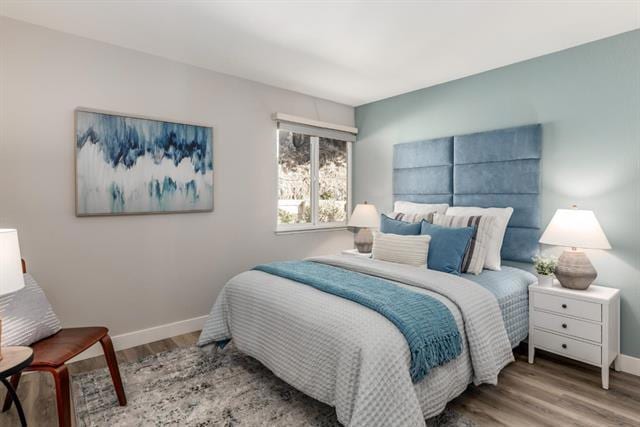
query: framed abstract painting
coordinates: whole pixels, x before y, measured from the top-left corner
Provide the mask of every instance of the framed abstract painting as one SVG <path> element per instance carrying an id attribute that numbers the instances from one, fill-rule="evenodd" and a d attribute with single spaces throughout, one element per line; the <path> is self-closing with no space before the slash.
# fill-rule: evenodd
<path id="1" fill-rule="evenodd" d="M 213 211 L 213 127 L 182 123 L 80 108 L 75 110 L 76 212 L 78 216 L 143 214 L 193 212 Z"/>

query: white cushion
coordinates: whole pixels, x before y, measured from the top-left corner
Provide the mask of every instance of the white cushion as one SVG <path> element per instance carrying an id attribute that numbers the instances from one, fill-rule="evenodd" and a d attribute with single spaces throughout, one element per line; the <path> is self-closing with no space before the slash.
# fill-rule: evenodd
<path id="1" fill-rule="evenodd" d="M 61 329 L 61 325 L 44 293 L 37 283 L 29 274 L 24 274 L 25 287 L 14 293 L 0 297 L 0 319 L 2 319 L 2 329 L 1 346 L 26 346 L 56 333 Z"/>
<path id="2" fill-rule="evenodd" d="M 394 204 L 394 212 L 397 212 L 407 214 L 425 214 L 434 213 L 445 214 L 449 206 L 448 204 L 435 204 L 417 203 L 405 201 L 396 201 Z"/>
<path id="3" fill-rule="evenodd" d="M 498 208 L 462 207 L 448 207 L 446 215 L 467 216 L 492 216 L 496 218 L 492 230 L 486 258 L 484 264 L 484 268 L 497 271 L 501 270 L 501 250 L 503 243 L 504 237 L 508 223 L 513 213 L 513 207 Z"/>
<path id="4" fill-rule="evenodd" d="M 372 251 L 372 258 L 380 260 L 417 266 L 421 266 L 426 267 L 429 244 L 432 236 L 426 235 L 411 235 L 409 236 L 383 233 L 376 231 L 374 234 L 374 239 Z"/>

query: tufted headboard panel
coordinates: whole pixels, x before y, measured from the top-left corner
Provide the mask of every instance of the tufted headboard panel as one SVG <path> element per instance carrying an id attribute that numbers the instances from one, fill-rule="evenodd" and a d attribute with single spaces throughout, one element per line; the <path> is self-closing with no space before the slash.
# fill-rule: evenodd
<path id="1" fill-rule="evenodd" d="M 538 250 L 538 240 L 540 232 L 540 209 L 539 205 L 541 140 L 541 125 L 536 124 L 459 136 L 394 145 L 394 200 L 406 200 L 420 202 L 446 202 L 454 206 L 513 207 L 514 211 L 508 226 L 502 250 L 502 259 L 529 263 Z"/>

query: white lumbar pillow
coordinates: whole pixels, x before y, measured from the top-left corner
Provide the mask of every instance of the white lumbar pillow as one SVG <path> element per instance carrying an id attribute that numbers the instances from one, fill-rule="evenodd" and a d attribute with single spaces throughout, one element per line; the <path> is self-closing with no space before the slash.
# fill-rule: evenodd
<path id="1" fill-rule="evenodd" d="M 447 215 L 464 216 L 492 216 L 496 218 L 494 222 L 493 229 L 490 240 L 488 245 L 488 249 L 484 264 L 484 268 L 497 271 L 501 271 L 501 250 L 503 243 L 504 237 L 508 223 L 513 213 L 513 207 L 498 208 L 462 207 L 458 206 L 454 207 L 449 207 L 446 212 Z"/>
<path id="2" fill-rule="evenodd" d="M 435 204 L 417 203 L 405 201 L 396 201 L 394 204 L 394 212 L 402 213 L 407 214 L 420 214 L 425 215 L 431 213 L 445 214 L 449 206 L 448 204 Z"/>
<path id="3" fill-rule="evenodd" d="M 372 258 L 380 260 L 417 266 L 426 267 L 429 244 L 432 236 L 426 235 L 399 235 L 375 231 L 372 252 Z"/>

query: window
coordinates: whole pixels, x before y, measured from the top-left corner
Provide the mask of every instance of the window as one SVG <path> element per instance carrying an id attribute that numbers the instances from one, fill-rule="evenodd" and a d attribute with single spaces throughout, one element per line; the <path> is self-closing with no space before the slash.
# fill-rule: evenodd
<path id="1" fill-rule="evenodd" d="M 350 170 L 352 134 L 307 126 L 279 122 L 277 134 L 278 154 L 278 198 L 277 231 L 291 231 L 345 227 L 350 213 L 351 170 Z"/>

